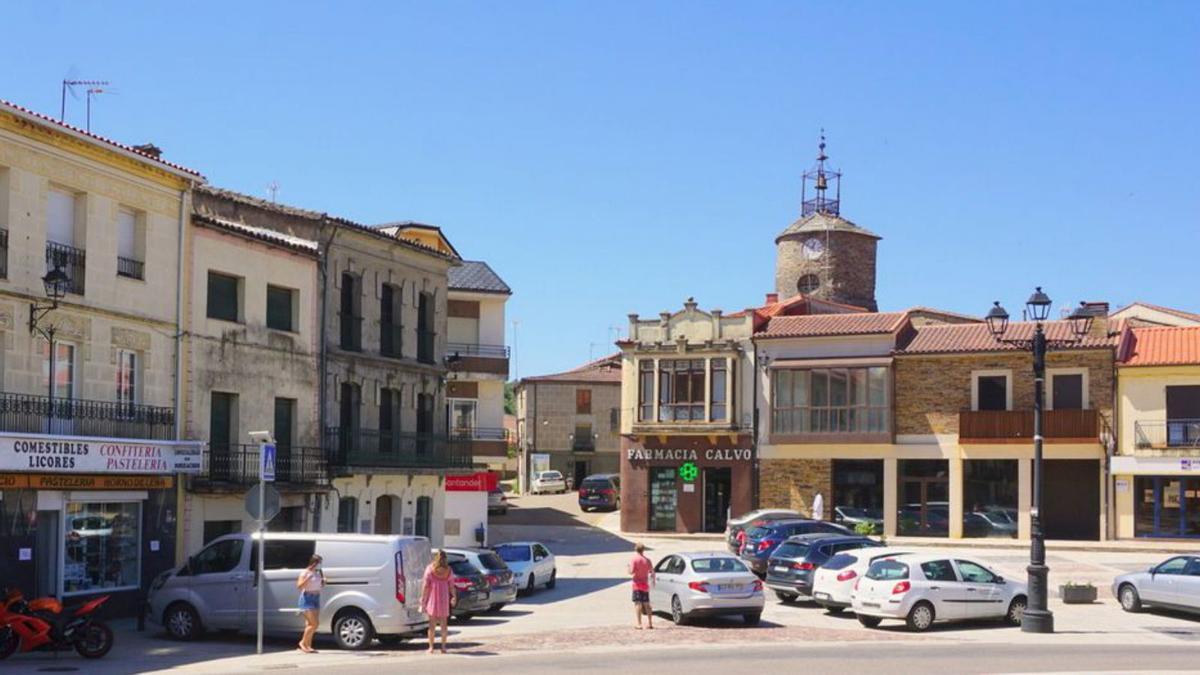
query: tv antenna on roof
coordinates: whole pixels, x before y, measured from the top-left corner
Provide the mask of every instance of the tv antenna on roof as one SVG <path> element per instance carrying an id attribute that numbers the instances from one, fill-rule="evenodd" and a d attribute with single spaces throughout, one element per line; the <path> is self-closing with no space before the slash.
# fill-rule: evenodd
<path id="1" fill-rule="evenodd" d="M 73 98 L 78 99 L 79 97 L 75 90 L 76 86 L 88 87 L 89 101 L 90 104 L 91 89 L 103 87 L 110 85 L 110 81 L 71 79 L 62 79 L 60 113 L 60 122 L 65 122 L 65 109 L 67 94 L 69 90 Z M 103 89 L 99 89 L 94 93 L 102 93 Z"/>
<path id="2" fill-rule="evenodd" d="M 279 182 L 272 180 L 267 187 L 268 192 L 272 203 L 276 203 L 277 198 L 277 194 L 280 188 Z"/>

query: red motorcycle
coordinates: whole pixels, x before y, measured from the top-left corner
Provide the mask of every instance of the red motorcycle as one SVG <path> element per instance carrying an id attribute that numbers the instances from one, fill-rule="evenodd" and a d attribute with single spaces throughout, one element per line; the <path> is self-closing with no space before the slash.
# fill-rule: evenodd
<path id="1" fill-rule="evenodd" d="M 113 645 L 113 632 L 107 625 L 91 615 L 111 597 L 102 596 L 66 610 L 60 601 L 49 597 L 26 601 L 20 591 L 8 591 L 0 606 L 0 660 L 18 651 L 27 652 L 36 650 L 49 651 L 74 649 L 84 658 L 100 658 L 109 652 Z"/>

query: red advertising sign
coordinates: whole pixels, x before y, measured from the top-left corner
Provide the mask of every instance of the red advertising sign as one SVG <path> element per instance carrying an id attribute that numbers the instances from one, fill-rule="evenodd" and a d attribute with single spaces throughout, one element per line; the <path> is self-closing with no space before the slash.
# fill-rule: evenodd
<path id="1" fill-rule="evenodd" d="M 464 475 L 450 475 L 446 477 L 445 488 L 446 491 L 481 491 L 487 492 L 495 488 L 498 484 L 498 477 L 493 472 L 478 472 L 474 474 Z"/>

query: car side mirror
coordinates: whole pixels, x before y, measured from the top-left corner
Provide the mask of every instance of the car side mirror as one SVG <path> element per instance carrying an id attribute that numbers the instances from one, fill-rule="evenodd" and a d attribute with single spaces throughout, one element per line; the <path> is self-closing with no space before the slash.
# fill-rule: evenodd
<path id="1" fill-rule="evenodd" d="M 1157 565 L 1153 566 L 1152 566 L 1147 570 L 1152 576 L 1156 574 L 1157 570 Z"/>
<path id="2" fill-rule="evenodd" d="M 1004 584 L 1006 584 L 1006 580 L 1002 577 L 997 576 L 995 580 L 995 583 L 1003 585 Z"/>
<path id="3" fill-rule="evenodd" d="M 533 562 L 538 562 L 544 560 L 545 557 L 543 556 L 535 556 L 533 560 L 535 561 Z"/>

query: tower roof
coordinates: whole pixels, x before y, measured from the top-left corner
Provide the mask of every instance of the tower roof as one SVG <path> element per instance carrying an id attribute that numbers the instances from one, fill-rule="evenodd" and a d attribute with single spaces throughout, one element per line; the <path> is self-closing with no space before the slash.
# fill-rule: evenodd
<path id="1" fill-rule="evenodd" d="M 813 233 L 823 233 L 827 231 L 837 231 L 858 234 L 879 240 L 881 237 L 838 215 L 817 211 L 804 216 L 794 222 L 776 238 L 776 243 L 789 236 Z"/>

